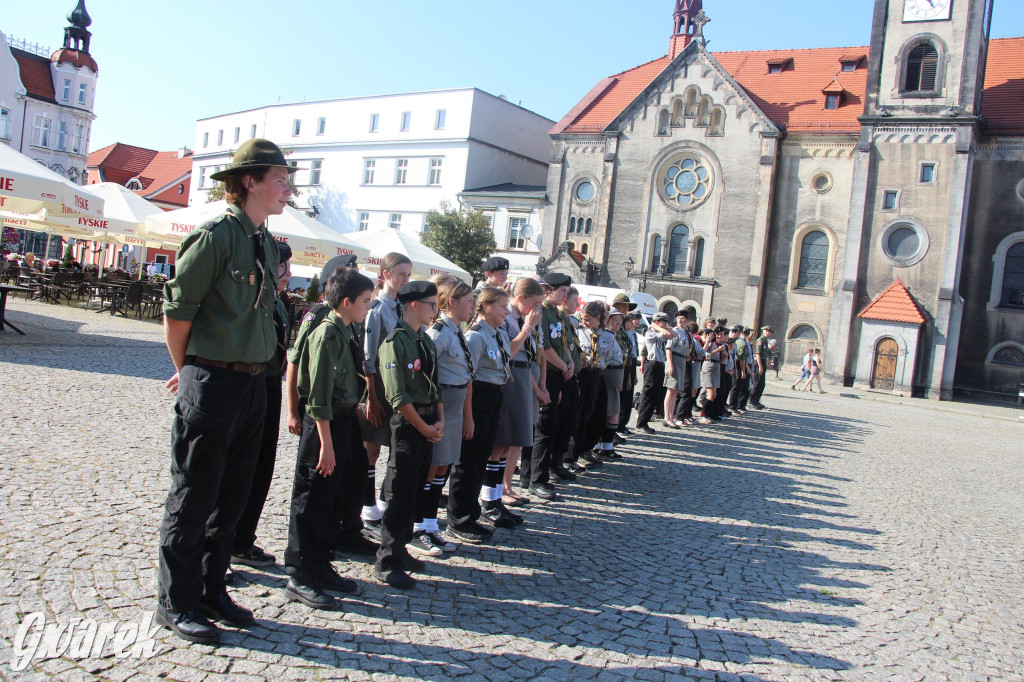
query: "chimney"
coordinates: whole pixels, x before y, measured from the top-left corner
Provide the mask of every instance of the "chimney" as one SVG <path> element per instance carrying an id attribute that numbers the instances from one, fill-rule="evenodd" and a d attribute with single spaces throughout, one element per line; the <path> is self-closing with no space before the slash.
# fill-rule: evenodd
<path id="1" fill-rule="evenodd" d="M 188 148 L 183 146 L 178 150 L 177 154 L 177 158 L 184 158 L 192 154 L 192 150 L 188 149 Z"/>

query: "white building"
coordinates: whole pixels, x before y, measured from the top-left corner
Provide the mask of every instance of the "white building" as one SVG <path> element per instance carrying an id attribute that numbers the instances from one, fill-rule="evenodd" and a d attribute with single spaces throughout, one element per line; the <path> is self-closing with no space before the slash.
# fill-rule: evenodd
<path id="1" fill-rule="evenodd" d="M 0 142 L 6 144 L 77 183 L 84 183 L 90 130 L 95 117 L 94 108 L 98 68 L 89 51 L 91 35 L 87 28 L 92 23 L 83 0 L 79 0 L 76 7 L 67 17 L 71 25 L 65 28 L 63 47 L 52 53 L 21 41 L 8 42 L 7 37 L 0 33 Z"/>
<path id="2" fill-rule="evenodd" d="M 549 256 L 550 252 L 542 253 L 544 246 L 550 250 L 552 245 L 544 245 L 541 241 L 542 211 L 548 203 L 545 185 L 520 185 L 506 183 L 498 185 L 466 190 L 458 194 L 462 206 L 471 210 L 480 210 L 489 220 L 494 232 L 497 249 L 494 255 L 508 259 L 510 264 L 510 275 L 523 276 L 536 273 L 538 262 L 542 255 Z"/>
<path id="3" fill-rule="evenodd" d="M 300 207 L 316 208 L 320 220 L 343 232 L 365 230 L 389 226 L 416 235 L 422 233 L 427 212 L 445 201 L 457 207 L 461 191 L 503 184 L 542 186 L 546 181 L 550 142 L 548 132 L 555 122 L 476 88 L 467 88 L 270 106 L 198 120 L 197 124 L 190 203 L 204 202 L 211 187 L 210 174 L 230 163 L 232 153 L 243 141 L 255 137 L 271 139 L 286 151 L 290 162 L 300 167 L 294 178 L 301 193 L 297 200 Z"/>

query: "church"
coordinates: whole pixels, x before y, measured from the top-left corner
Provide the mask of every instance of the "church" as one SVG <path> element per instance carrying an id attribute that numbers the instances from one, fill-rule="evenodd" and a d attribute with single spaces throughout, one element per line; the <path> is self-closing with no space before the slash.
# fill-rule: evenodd
<path id="1" fill-rule="evenodd" d="M 1015 394 L 1024 377 L 1024 38 L 990 39 L 993 0 L 874 0 L 871 46 L 711 53 L 705 47 L 713 1 L 676 0 L 667 55 L 601 80 L 553 128 L 542 243 L 558 247 L 539 269 L 569 273 L 575 281 L 650 293 L 664 312 L 690 307 L 701 320 L 710 315 L 753 327 L 771 324 L 790 364 L 813 346 L 821 348 L 827 376 L 838 383 L 937 399 L 950 399 L 954 392 Z"/>

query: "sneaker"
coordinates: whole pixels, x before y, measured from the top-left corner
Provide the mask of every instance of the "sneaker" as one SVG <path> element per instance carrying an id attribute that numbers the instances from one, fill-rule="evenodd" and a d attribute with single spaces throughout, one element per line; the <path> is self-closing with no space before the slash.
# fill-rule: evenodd
<path id="1" fill-rule="evenodd" d="M 677 423 L 679 423 L 681 427 L 691 427 L 695 424 L 692 418 L 686 418 Z"/>
<path id="2" fill-rule="evenodd" d="M 382 520 L 375 520 L 377 521 L 363 519 L 363 535 L 368 539 L 379 544 L 382 542 Z"/>
<path id="3" fill-rule="evenodd" d="M 627 442 L 625 438 L 616 433 L 613 437 L 613 443 L 616 445 L 621 445 Z"/>
<path id="4" fill-rule="evenodd" d="M 254 567 L 263 567 L 275 565 L 275 556 L 266 552 L 256 545 L 252 546 L 243 551 L 233 553 L 231 559 L 232 564 L 244 565 Z"/>
<path id="5" fill-rule="evenodd" d="M 446 540 L 439 532 L 431 531 L 427 531 L 425 534 L 435 546 L 440 547 L 442 551 L 447 553 L 456 551 L 457 547 L 458 546 Z"/>
<path id="6" fill-rule="evenodd" d="M 483 509 L 480 517 L 491 522 L 496 528 L 513 529 L 518 525 L 511 515 L 501 507 L 495 506 Z"/>
<path id="7" fill-rule="evenodd" d="M 423 531 L 418 531 L 413 534 L 412 539 L 408 546 L 410 550 L 424 556 L 438 557 L 443 556 L 444 550 L 439 546 Z"/>
<path id="8" fill-rule="evenodd" d="M 713 421 L 705 416 L 701 416 L 698 420 L 698 423 L 704 425 L 708 425 L 713 423 Z"/>
<path id="9" fill-rule="evenodd" d="M 600 468 L 604 464 L 590 452 L 586 452 L 582 454 L 581 458 L 585 460 L 588 464 L 587 468 Z"/>
<path id="10" fill-rule="evenodd" d="M 481 544 L 490 539 L 493 533 L 488 529 L 475 522 L 458 525 L 449 525 L 446 532 L 458 540 L 472 544 Z"/>
<path id="11" fill-rule="evenodd" d="M 764 405 L 760 403 L 751 403 L 750 406 L 751 407 L 756 410 L 761 410 L 766 409 Z"/>

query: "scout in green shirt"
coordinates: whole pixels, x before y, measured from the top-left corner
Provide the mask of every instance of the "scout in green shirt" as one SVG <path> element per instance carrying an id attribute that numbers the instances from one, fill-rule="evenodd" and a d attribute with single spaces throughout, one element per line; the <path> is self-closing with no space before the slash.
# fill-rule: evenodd
<path id="1" fill-rule="evenodd" d="M 414 281 L 403 286 L 398 293 L 398 301 L 403 307 L 403 316 L 388 335 L 379 352 L 379 374 L 384 386 L 385 398 L 395 411 L 390 419 L 391 443 L 387 475 L 383 485 L 386 507 L 382 518 L 381 541 L 375 567 L 375 575 L 380 581 L 400 589 L 410 589 L 417 583 L 406 571 L 422 569 L 423 563 L 409 555 L 406 545 L 412 540 L 412 530 L 417 508 L 417 498 L 422 492 L 432 460 L 432 444 L 441 441 L 444 433 L 443 395 L 438 380 L 435 346 L 424 330 L 432 322 L 437 308 L 437 286 L 431 281 Z"/>
<path id="2" fill-rule="evenodd" d="M 366 461 L 355 411 L 365 392 L 365 378 L 361 375 L 362 351 L 352 334 L 351 326 L 364 320 L 369 310 L 373 282 L 353 269 L 341 268 L 330 277 L 325 286 L 325 299 L 332 312 L 310 333 L 296 364 L 298 389 L 307 399 L 294 476 L 288 542 L 285 554 L 285 568 L 291 578 L 284 591 L 288 598 L 318 609 L 331 609 L 336 602 L 324 590 L 352 593 L 356 590 L 355 582 L 339 576 L 331 564 L 333 549 L 329 541 L 336 530 L 331 525 L 337 518 L 336 507 L 353 507 L 338 499 L 350 489 L 342 487 L 346 477 L 362 477 Z M 354 471 L 346 465 L 353 457 L 363 463 Z"/>
<path id="3" fill-rule="evenodd" d="M 269 140 L 251 139 L 239 147 L 230 166 L 210 177 L 225 183 L 227 210 L 186 237 L 179 252 L 175 277 L 165 287 L 164 321 L 165 341 L 177 373 L 166 384 L 177 396 L 171 441 L 171 482 L 160 532 L 157 622 L 186 641 L 211 644 L 219 640 L 219 631 L 210 618 L 243 628 L 253 621 L 252 613 L 234 603 L 224 587 L 238 518 L 247 503 L 258 455 L 267 399 L 265 364 L 274 356 L 277 340 L 273 318 L 274 296 L 278 270 L 278 253 L 264 224 L 268 216 L 282 213 L 291 194 L 289 174 L 298 170 L 287 163 L 281 150 Z"/>

